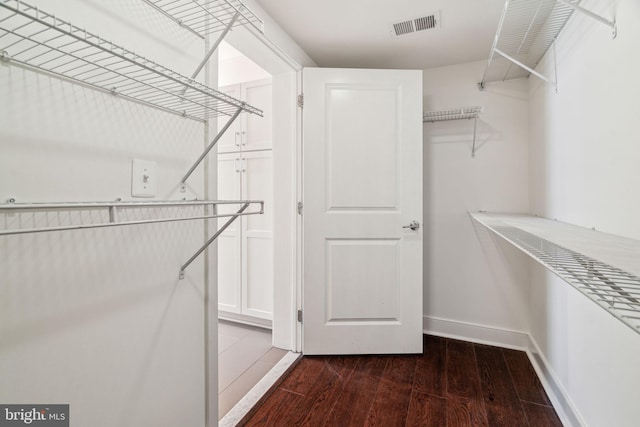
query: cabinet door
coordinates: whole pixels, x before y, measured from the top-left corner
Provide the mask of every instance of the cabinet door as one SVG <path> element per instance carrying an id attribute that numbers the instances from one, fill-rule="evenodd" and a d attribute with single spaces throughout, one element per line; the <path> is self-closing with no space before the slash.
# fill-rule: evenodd
<path id="1" fill-rule="evenodd" d="M 272 319 L 273 301 L 273 189 L 272 155 L 271 151 L 260 151 L 254 152 L 242 153 L 242 190 L 243 198 L 254 200 L 265 200 L 265 214 L 242 217 L 242 291 L 243 295 L 242 304 L 243 314 L 266 319 Z"/>
<path id="2" fill-rule="evenodd" d="M 235 220 L 217 239 L 218 245 L 218 306 L 219 310 L 236 313 L 240 313 L 242 308 L 241 279 L 241 217 Z M 223 154 L 218 156 L 218 200 L 237 200 L 241 198 L 240 185 L 241 181 L 240 170 L 240 159 L 238 154 Z M 231 213 L 238 209 L 237 205 L 226 206 L 220 204 L 217 210 L 219 214 Z M 218 218 L 218 227 L 222 226 L 229 218 Z"/>
<path id="3" fill-rule="evenodd" d="M 234 152 L 240 150 L 241 138 L 241 118 L 245 113 L 240 115 L 240 117 L 236 119 L 229 129 L 222 135 L 217 144 L 218 153 Z M 241 99 L 242 96 L 240 83 L 235 85 L 231 85 L 219 88 L 219 91 L 224 93 L 237 99 Z M 218 132 L 223 128 L 230 118 L 223 115 L 218 117 Z"/>
<path id="4" fill-rule="evenodd" d="M 242 127 L 240 135 L 241 146 L 243 151 L 272 149 L 272 88 L 271 79 L 265 79 L 241 84 L 241 91 L 242 99 L 251 105 L 263 110 L 263 117 L 252 114 L 242 114 Z"/>

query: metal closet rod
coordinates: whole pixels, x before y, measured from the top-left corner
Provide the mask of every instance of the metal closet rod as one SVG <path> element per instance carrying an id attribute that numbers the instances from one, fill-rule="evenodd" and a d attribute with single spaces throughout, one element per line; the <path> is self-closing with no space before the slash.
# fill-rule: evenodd
<path id="1" fill-rule="evenodd" d="M 95 208 L 118 207 L 126 207 L 130 208 L 141 207 L 158 207 L 181 206 L 194 206 L 248 203 L 260 203 L 260 201 L 254 200 L 200 200 L 196 199 L 190 200 L 181 200 L 169 201 L 165 200 L 159 201 L 124 201 L 120 200 L 110 201 L 82 202 L 56 202 L 34 203 L 16 203 L 14 199 L 9 199 L 6 204 L 0 204 L 0 210 L 27 210 L 69 208 Z"/>
<path id="2" fill-rule="evenodd" d="M 101 228 L 126 225 L 135 225 L 170 222 L 205 219 L 226 218 L 234 219 L 240 216 L 264 214 L 264 202 L 256 200 L 189 200 L 187 201 L 161 201 L 139 202 L 124 202 L 120 201 L 108 202 L 72 202 L 50 203 L 10 203 L 0 205 L 0 213 L 18 211 L 51 210 L 76 210 L 109 209 L 109 222 L 48 227 L 41 227 L 25 229 L 0 230 L 0 236 L 56 231 Z M 170 218 L 162 218 L 142 220 L 118 221 L 118 209 L 152 208 L 171 207 L 213 206 L 222 205 L 232 205 L 230 204 L 243 205 L 238 212 L 227 214 L 208 214 Z M 260 210 L 244 212 L 249 206 L 260 204 Z"/>

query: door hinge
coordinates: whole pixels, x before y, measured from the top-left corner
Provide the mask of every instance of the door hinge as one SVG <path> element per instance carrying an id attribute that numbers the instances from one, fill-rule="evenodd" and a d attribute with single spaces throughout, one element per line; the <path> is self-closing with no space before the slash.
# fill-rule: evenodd
<path id="1" fill-rule="evenodd" d="M 297 213 L 300 215 L 304 214 L 303 213 L 303 202 L 298 202 L 297 205 Z"/>
<path id="2" fill-rule="evenodd" d="M 301 309 L 300 308 L 297 312 L 297 321 L 301 323 L 302 323 L 303 319 L 303 313 Z"/>
<path id="3" fill-rule="evenodd" d="M 299 108 L 303 108 L 304 104 L 304 96 L 303 94 L 299 94 L 297 98 L 297 104 Z"/>

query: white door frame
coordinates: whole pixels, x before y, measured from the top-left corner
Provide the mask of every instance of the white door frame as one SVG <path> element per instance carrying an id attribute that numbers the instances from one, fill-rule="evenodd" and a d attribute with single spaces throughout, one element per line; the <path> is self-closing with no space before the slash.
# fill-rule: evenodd
<path id="1" fill-rule="evenodd" d="M 272 75 L 274 99 L 274 109 L 279 108 L 281 113 L 292 119 L 290 123 L 273 129 L 274 200 L 278 200 L 274 205 L 274 272 L 273 345 L 288 350 L 301 352 L 301 329 L 297 319 L 297 311 L 301 304 L 301 248 L 300 244 L 301 224 L 296 209 L 296 204 L 301 198 L 301 111 L 296 105 L 296 98 L 302 89 L 302 67 L 269 39 L 263 35 L 246 31 L 229 32 L 225 40 L 242 53 Z"/>

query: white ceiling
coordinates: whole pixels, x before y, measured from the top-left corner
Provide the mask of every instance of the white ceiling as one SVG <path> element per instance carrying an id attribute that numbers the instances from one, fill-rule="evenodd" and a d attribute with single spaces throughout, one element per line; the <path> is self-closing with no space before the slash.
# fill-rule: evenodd
<path id="1" fill-rule="evenodd" d="M 505 0 L 256 0 L 306 52 L 319 66 L 328 67 L 423 69 L 487 59 L 497 27 Z M 401 37 L 392 36 L 390 29 L 392 23 L 431 14 L 437 11 L 441 13 L 441 27 L 424 31 Z"/>

